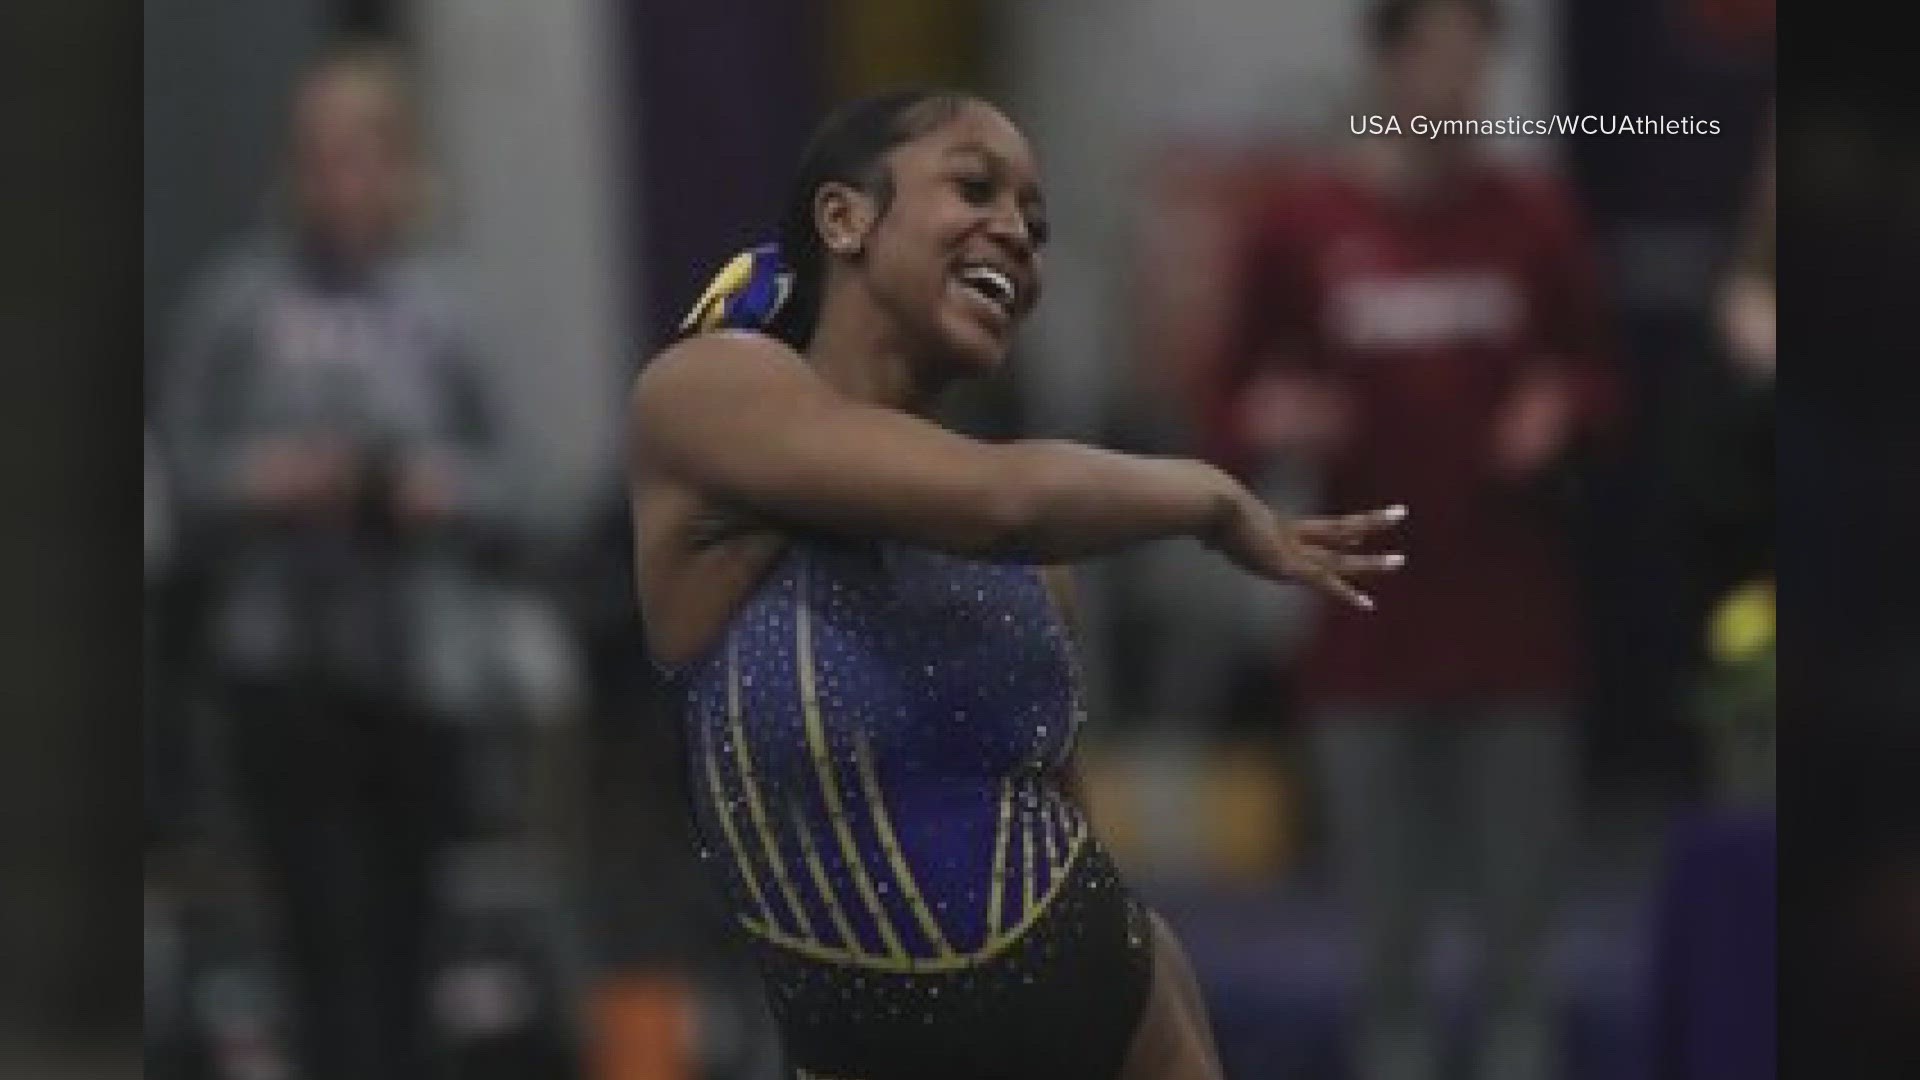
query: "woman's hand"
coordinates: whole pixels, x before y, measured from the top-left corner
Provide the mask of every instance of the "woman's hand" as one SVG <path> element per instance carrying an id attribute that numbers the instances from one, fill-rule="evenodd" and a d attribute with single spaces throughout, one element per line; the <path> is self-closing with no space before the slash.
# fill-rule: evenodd
<path id="1" fill-rule="evenodd" d="M 1363 513 L 1330 517 L 1285 518 L 1240 485 L 1234 484 L 1222 515 L 1206 542 L 1242 568 L 1271 580 L 1298 580 L 1365 610 L 1373 609 L 1373 601 L 1352 582 L 1356 579 L 1398 570 L 1405 563 L 1399 551 L 1369 552 L 1360 550 L 1406 520 L 1407 509 L 1401 504 Z"/>
<path id="2" fill-rule="evenodd" d="M 1530 378 L 1516 390 L 1495 422 L 1493 453 L 1495 467 L 1509 477 L 1530 478 L 1550 467 L 1566 447 L 1575 432 L 1575 403 L 1572 391 L 1558 374 L 1543 373 Z"/>
<path id="3" fill-rule="evenodd" d="M 342 443 L 325 440 L 288 438 L 257 446 L 247 460 L 243 482 L 246 495 L 255 505 L 282 513 L 319 516 L 342 514 L 354 495 L 357 462 L 351 450 Z"/>
<path id="4" fill-rule="evenodd" d="M 1265 453 L 1286 452 L 1324 453 L 1338 448 L 1349 437 L 1353 423 L 1353 406 L 1348 394 L 1327 380 L 1293 375 L 1278 375 L 1261 378 L 1247 387 L 1238 406 L 1239 423 L 1247 443 Z"/>
<path id="5" fill-rule="evenodd" d="M 395 518 L 410 528 L 420 529 L 442 523 L 451 516 L 455 506 L 456 481 L 445 461 L 432 455 L 422 455 L 407 460 L 402 464 L 395 485 Z"/>
<path id="6" fill-rule="evenodd" d="M 1726 287 L 1720 300 L 1719 313 L 1722 332 L 1734 360 L 1745 374 L 1762 381 L 1772 380 L 1776 367 L 1777 323 L 1775 290 L 1772 282 L 1756 273 L 1744 272 L 1735 277 Z"/>

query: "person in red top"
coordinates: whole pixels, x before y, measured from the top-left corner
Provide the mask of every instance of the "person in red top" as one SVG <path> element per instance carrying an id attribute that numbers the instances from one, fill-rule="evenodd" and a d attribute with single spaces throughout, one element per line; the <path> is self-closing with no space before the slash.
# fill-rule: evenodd
<path id="1" fill-rule="evenodd" d="M 1571 840 L 1576 766 L 1572 703 L 1581 675 L 1573 576 L 1553 493 L 1568 457 L 1612 412 L 1591 256 L 1568 196 L 1552 181 L 1493 163 L 1473 136 L 1425 138 L 1413 121 L 1480 118 L 1480 85 L 1501 17 L 1491 0 L 1383 0 L 1368 15 L 1377 114 L 1396 117 L 1403 134 L 1356 136 L 1330 160 L 1279 181 L 1249 234 L 1222 377 L 1204 408 L 1214 459 L 1245 476 L 1284 460 L 1314 464 L 1324 499 L 1340 505 L 1406 502 L 1405 573 L 1379 585 L 1374 612 L 1324 611 L 1297 672 L 1328 806 L 1335 861 L 1356 908 L 1364 967 L 1357 1059 L 1364 1080 L 1434 1077 L 1436 1037 L 1419 976 L 1441 865 L 1469 867 L 1486 940 L 1480 1078 L 1550 1078 L 1557 1053 L 1541 963 L 1560 857 Z"/>

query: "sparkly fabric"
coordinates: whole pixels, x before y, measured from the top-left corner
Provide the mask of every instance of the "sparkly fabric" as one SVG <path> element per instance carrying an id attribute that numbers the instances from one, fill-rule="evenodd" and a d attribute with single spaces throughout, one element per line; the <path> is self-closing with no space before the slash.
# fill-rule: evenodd
<path id="1" fill-rule="evenodd" d="M 895 973 L 813 962 L 791 951 L 760 949 L 761 966 L 792 1073 L 848 1080 L 1109 1080 L 1119 1077 L 1152 981 L 1150 930 L 1143 909 L 1129 896 L 1105 853 L 1092 847 L 1075 863 L 1063 888 L 1037 921 L 1006 950 L 977 965 L 951 972 Z"/>
<path id="2" fill-rule="evenodd" d="M 1041 576 L 1032 566 L 976 563 L 906 544 L 811 537 L 793 540 L 709 652 L 674 676 L 685 692 L 693 812 L 703 857 L 759 955 L 774 1011 L 796 1068 L 850 1080 L 987 1076 L 1110 1077 L 1119 1066 L 1147 991 L 1151 968 L 1146 919 L 1056 778 L 1069 758 L 1083 714 L 1070 646 Z"/>
<path id="3" fill-rule="evenodd" d="M 685 673 L 695 814 L 707 863 L 726 885 L 744 925 L 764 939 L 824 958 L 877 968 L 958 965 L 1005 946 L 1045 905 L 1088 840 L 1088 824 L 1051 777 L 1067 762 L 1081 713 L 1069 646 L 1040 575 L 1031 567 L 966 562 L 928 549 L 876 542 L 810 540 L 794 543 L 734 619 L 723 641 Z"/>

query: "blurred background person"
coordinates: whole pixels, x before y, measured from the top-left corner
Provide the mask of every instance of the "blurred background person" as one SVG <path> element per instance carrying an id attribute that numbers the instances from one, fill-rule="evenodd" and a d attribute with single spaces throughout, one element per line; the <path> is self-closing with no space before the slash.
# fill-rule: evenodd
<path id="1" fill-rule="evenodd" d="M 1305 169 L 1270 199 L 1251 239 L 1214 425 L 1222 458 L 1246 472 L 1273 454 L 1313 459 L 1331 504 L 1404 497 L 1412 509 L 1407 538 L 1409 574 L 1380 588 L 1380 610 L 1360 618 L 1324 609 L 1301 665 L 1302 691 L 1337 864 L 1356 919 L 1363 967 L 1355 1063 L 1365 1080 L 1426 1080 L 1439 1075 L 1441 1032 L 1422 977 L 1448 867 L 1464 866 L 1484 940 L 1478 1078 L 1532 1080 L 1556 1075 L 1558 1051 L 1543 961 L 1578 805 L 1575 711 L 1582 664 L 1574 586 L 1561 513 L 1563 471 L 1606 421 L 1610 404 L 1592 254 L 1569 196 L 1553 181 L 1494 164 L 1471 136 L 1424 137 L 1413 122 L 1482 118 L 1482 85 L 1503 17 L 1493 0 L 1383 0 L 1370 6 L 1364 27 L 1373 69 L 1367 113 L 1396 118 L 1404 134 L 1356 138 L 1323 167 Z"/>
<path id="2" fill-rule="evenodd" d="M 459 642 L 474 546 L 504 515 L 496 460 L 497 427 L 454 296 L 412 242 L 424 186 L 413 109 L 400 59 L 380 45 L 356 41 L 328 52 L 299 78 L 290 118 L 288 220 L 212 269 L 188 302 L 164 374 L 161 421 L 182 508 L 217 582 L 208 624 L 232 781 L 277 914 L 284 970 L 290 978 L 302 1072 L 315 1080 L 429 1075 L 428 980 L 433 857 L 451 819 L 456 760 L 450 752 L 449 642 Z"/>
<path id="3" fill-rule="evenodd" d="M 1775 375 L 1777 333 L 1775 255 L 1776 174 L 1774 137 L 1770 128 L 1759 165 L 1749 215 L 1735 261 L 1720 297 L 1719 312 L 1722 332 L 1732 359 L 1753 379 L 1770 383 Z"/>
<path id="4" fill-rule="evenodd" d="M 1701 805 L 1683 809 L 1670 824 L 1655 902 L 1651 1048 L 1657 1080 L 1764 1079 L 1777 1075 L 1776 1026 L 1778 837 L 1774 809 L 1777 745 L 1777 647 L 1773 549 L 1773 387 L 1776 367 L 1774 257 L 1774 146 L 1768 130 L 1743 220 L 1733 238 L 1733 257 L 1715 298 L 1716 331 L 1735 377 L 1724 385 L 1727 422 L 1714 430 L 1724 444 L 1719 499 L 1712 500 L 1741 554 L 1728 565 L 1732 582 L 1709 613 L 1691 710 L 1707 774 Z"/>
<path id="5" fill-rule="evenodd" d="M 1727 529 L 1745 538 L 1726 572 L 1730 581 L 1708 614 L 1703 655 L 1704 678 L 1693 706 L 1705 739 L 1711 803 L 1721 807 L 1759 808 L 1771 824 L 1777 742 L 1774 683 L 1775 655 L 1774 457 L 1776 344 L 1775 275 L 1775 150 L 1771 115 L 1732 246 L 1734 256 L 1720 286 L 1715 313 L 1722 352 L 1739 376 L 1725 391 L 1733 417 L 1725 439 L 1737 463 L 1728 468 L 1722 487 L 1744 495 L 1746 502 Z"/>
<path id="6" fill-rule="evenodd" d="M 1698 438 L 1703 469 L 1689 478 L 1706 548 L 1719 553 L 1703 586 L 1721 614 L 1707 614 L 1724 625 L 1745 626 L 1753 620 L 1740 615 L 1762 602 L 1770 613 L 1774 570 L 1776 385 L 1775 158 L 1771 108 L 1767 109 L 1756 162 L 1738 182 L 1738 207 L 1713 286 L 1707 354 L 1713 361 L 1702 381 L 1710 395 Z M 1727 752 L 1739 753 L 1722 737 L 1732 733 L 1716 729 L 1709 749 L 1715 774 L 1725 772 Z M 1724 667 L 1730 662 L 1725 633 L 1709 642 L 1702 661 Z M 1771 792 L 1771 728 L 1766 732 L 1764 790 Z M 1716 775 L 1715 787 L 1727 795 L 1727 777 Z M 1748 729 L 1742 738 L 1759 734 Z"/>

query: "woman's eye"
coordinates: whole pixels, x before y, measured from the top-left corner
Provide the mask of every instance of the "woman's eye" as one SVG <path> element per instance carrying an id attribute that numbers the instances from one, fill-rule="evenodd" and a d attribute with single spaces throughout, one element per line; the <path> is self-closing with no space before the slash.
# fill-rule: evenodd
<path id="1" fill-rule="evenodd" d="M 964 199 L 976 205 L 982 205 L 992 202 L 994 195 L 994 186 L 991 179 L 981 176 L 965 176 L 958 178 L 957 183 Z"/>

